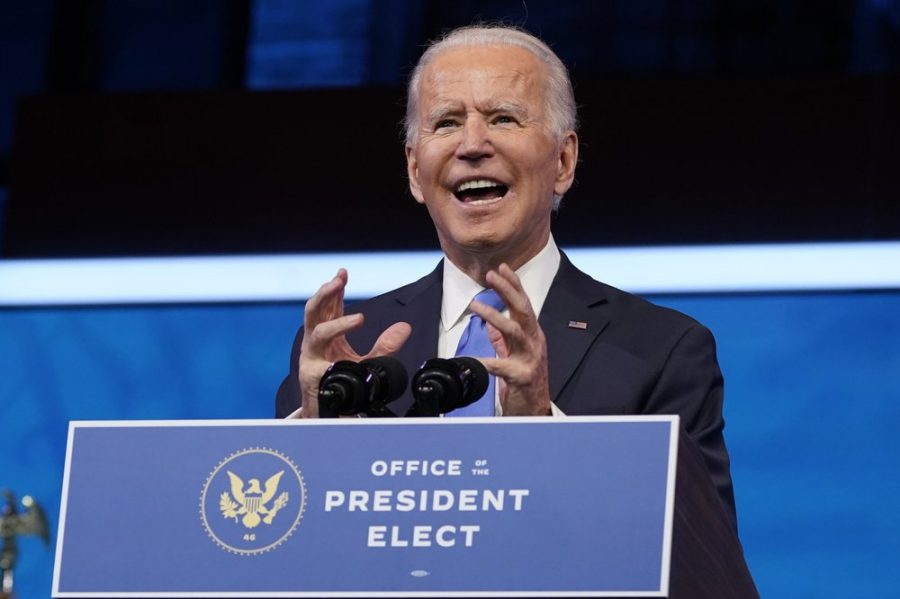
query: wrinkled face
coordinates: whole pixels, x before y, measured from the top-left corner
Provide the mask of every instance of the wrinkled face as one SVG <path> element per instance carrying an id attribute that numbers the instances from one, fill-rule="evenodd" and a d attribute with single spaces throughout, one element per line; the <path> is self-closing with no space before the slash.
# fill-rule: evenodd
<path id="1" fill-rule="evenodd" d="M 554 195 L 563 195 L 571 185 L 577 156 L 576 133 L 569 131 L 561 139 L 550 131 L 546 110 L 546 67 L 530 51 L 514 46 L 479 46 L 448 49 L 438 54 L 424 70 L 419 83 L 418 132 L 414 145 L 406 147 L 410 187 L 415 200 L 425 204 L 435 225 L 443 251 L 458 267 L 485 260 L 495 266 L 504 261 L 515 269 L 540 251 L 547 242 Z"/>

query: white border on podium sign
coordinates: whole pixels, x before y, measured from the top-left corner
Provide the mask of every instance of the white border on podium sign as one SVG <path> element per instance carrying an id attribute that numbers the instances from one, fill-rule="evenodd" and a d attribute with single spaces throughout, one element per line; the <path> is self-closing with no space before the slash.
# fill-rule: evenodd
<path id="1" fill-rule="evenodd" d="M 642 416 L 494 417 L 436 418 L 309 419 L 277 420 L 272 419 L 174 420 L 94 421 L 70 421 L 69 425 L 51 596 L 58 599 L 117 598 L 123 599 L 154 598 L 208 598 L 212 596 L 224 598 L 265 599 L 320 597 L 328 598 L 393 597 L 409 598 L 416 597 L 660 597 L 668 596 L 673 525 L 679 427 L 679 415 L 648 415 Z M 455 592 L 449 591 L 409 592 L 329 592 L 325 591 L 269 592 L 189 592 L 185 593 L 171 592 L 59 592 L 59 580 L 70 477 L 74 433 L 78 428 L 117 427 L 133 427 L 292 426 L 366 426 L 370 425 L 411 426 L 440 423 L 445 426 L 479 423 L 498 425 L 549 423 L 561 424 L 568 420 L 582 422 L 669 422 L 670 428 L 663 539 L 662 564 L 660 571 L 660 592 L 588 592 L 576 591 Z"/>

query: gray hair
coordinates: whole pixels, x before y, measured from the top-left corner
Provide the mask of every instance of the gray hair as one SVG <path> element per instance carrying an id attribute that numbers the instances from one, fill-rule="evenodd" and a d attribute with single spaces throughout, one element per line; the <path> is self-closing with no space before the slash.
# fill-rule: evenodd
<path id="1" fill-rule="evenodd" d="M 472 46 L 517 46 L 529 51 L 546 65 L 548 77 L 547 111 L 551 133 L 561 139 L 566 132 L 577 128 L 577 112 L 573 89 L 567 68 L 547 44 L 524 30 L 505 25 L 474 25 L 455 29 L 429 44 L 412 72 L 408 83 L 406 113 L 404 123 L 406 145 L 414 145 L 418 131 L 418 104 L 420 79 L 425 68 L 441 51 L 453 48 Z"/>

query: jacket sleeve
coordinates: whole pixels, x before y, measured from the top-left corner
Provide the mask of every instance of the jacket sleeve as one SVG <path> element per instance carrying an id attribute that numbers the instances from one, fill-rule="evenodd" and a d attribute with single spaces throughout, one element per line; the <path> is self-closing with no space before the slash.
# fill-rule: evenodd
<path id="1" fill-rule="evenodd" d="M 644 413 L 676 413 L 680 415 L 682 428 L 700 449 L 712 480 L 727 511 L 736 527 L 736 510 L 728 456 L 723 436 L 724 422 L 722 414 L 724 390 L 723 378 L 717 361 L 715 341 L 708 329 L 698 324 L 692 324 L 673 345 L 644 409 Z"/>
<path id="2" fill-rule="evenodd" d="M 301 404 L 301 399 L 299 381 L 299 361 L 300 349 L 303 337 L 303 327 L 301 327 L 296 334 L 293 344 L 291 354 L 288 374 L 279 387 L 276 395 L 275 412 L 275 418 L 284 418 L 299 408 Z"/>

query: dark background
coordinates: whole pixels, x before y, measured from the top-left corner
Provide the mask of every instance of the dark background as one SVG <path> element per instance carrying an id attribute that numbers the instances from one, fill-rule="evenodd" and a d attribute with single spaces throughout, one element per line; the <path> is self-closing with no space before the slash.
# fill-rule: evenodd
<path id="1" fill-rule="evenodd" d="M 406 191 L 399 122 L 403 109 L 403 82 L 424 41 L 446 27 L 502 16 L 545 37 L 572 68 L 582 119 L 582 165 L 554 228 L 561 246 L 823 240 L 900 239 L 898 124 L 900 1 L 575 1 L 199 0 L 0 0 L 0 241 L 3 257 L 196 254 L 416 247 L 437 247 L 430 221 Z M 900 552 L 900 439 L 895 430 L 900 417 L 900 295 L 895 290 L 652 297 L 697 318 L 714 330 L 727 387 L 725 415 L 743 546 L 762 596 L 795 599 L 894 596 L 900 583 L 895 562 Z M 303 311 L 301 299 L 287 304 L 20 307 L 0 309 L 0 486 L 38 497 L 57 526 L 67 421 L 104 419 L 267 418 Z M 54 555 L 35 538 L 25 538 L 15 581 L 20 599 L 49 597 Z M 403 283 L 386 263 L 385 284 Z"/>
<path id="2" fill-rule="evenodd" d="M 436 240 L 425 211 L 413 202 L 406 188 L 400 126 L 406 77 L 423 44 L 444 29 L 479 19 L 518 23 L 547 39 L 571 69 L 580 106 L 582 154 L 576 182 L 556 220 L 555 233 L 562 246 L 900 239 L 900 2 L 879 0 L 773 1 L 453 1 L 345 0 L 325 3 L 276 0 L 114 0 L 0 1 L 0 201 L 3 253 L 6 257 L 237 253 L 436 247 Z"/>

